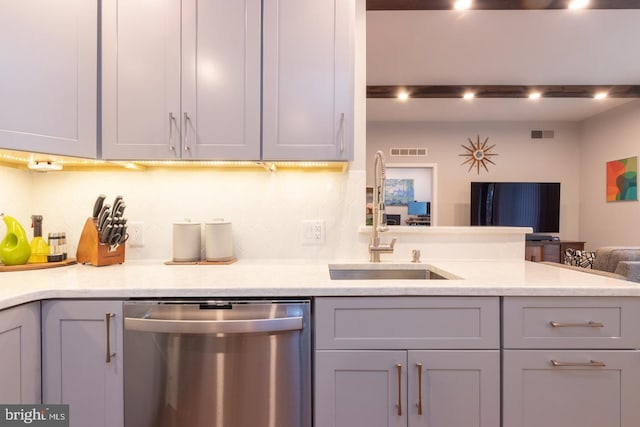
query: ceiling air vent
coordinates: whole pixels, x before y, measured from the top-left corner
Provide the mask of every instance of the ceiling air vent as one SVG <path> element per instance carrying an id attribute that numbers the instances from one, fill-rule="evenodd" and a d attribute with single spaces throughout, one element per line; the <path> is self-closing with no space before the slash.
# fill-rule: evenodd
<path id="1" fill-rule="evenodd" d="M 531 138 L 534 139 L 553 139 L 554 137 L 554 130 L 532 130 L 531 133 Z"/>
<path id="2" fill-rule="evenodd" d="M 427 149 L 424 147 L 419 147 L 415 148 L 390 148 L 390 156 L 395 157 L 423 157 L 427 156 Z"/>

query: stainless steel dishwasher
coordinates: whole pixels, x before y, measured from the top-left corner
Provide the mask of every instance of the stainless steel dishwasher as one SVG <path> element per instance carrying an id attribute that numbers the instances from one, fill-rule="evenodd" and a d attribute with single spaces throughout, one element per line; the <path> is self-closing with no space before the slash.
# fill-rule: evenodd
<path id="1" fill-rule="evenodd" d="M 155 300 L 125 302 L 124 342 L 125 427 L 311 427 L 310 301 L 306 300 Z"/>

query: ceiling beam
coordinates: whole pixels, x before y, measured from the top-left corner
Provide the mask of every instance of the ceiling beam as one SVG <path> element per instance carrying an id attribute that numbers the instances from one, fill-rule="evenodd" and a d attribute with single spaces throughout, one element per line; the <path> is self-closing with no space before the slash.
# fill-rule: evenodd
<path id="1" fill-rule="evenodd" d="M 472 91 L 476 98 L 528 98 L 530 93 L 535 91 L 540 92 L 542 98 L 593 98 L 596 92 L 607 92 L 609 98 L 640 98 L 640 85 L 464 85 L 377 85 L 368 85 L 367 90 L 367 98 L 397 98 L 399 93 L 406 92 L 410 98 L 461 98 L 465 92 Z"/>
<path id="2" fill-rule="evenodd" d="M 473 0 L 472 10 L 526 10 L 549 9 L 566 9 L 570 0 Z M 367 0 L 366 7 L 368 11 L 399 10 L 448 10 L 453 9 L 454 0 Z M 592 9 L 640 9 L 640 0 L 590 0 L 589 5 L 585 8 Z"/>

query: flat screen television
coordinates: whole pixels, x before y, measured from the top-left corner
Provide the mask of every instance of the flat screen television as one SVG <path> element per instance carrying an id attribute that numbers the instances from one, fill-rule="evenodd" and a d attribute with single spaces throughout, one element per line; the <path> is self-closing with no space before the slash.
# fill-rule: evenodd
<path id="1" fill-rule="evenodd" d="M 522 182 L 471 182 L 470 225 L 491 226 L 509 226 L 532 227 L 534 233 L 559 233 L 560 205 L 560 183 Z"/>

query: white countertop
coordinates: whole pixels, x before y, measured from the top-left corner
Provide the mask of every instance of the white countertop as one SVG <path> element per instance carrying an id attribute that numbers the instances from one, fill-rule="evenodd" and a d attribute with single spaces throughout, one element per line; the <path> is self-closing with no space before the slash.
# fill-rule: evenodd
<path id="1" fill-rule="evenodd" d="M 430 266 L 436 272 L 444 272 L 463 278 L 452 280 L 330 280 L 327 263 L 282 260 L 248 261 L 243 260 L 231 265 L 208 265 L 168 266 L 158 261 L 128 261 L 124 264 L 101 267 L 78 265 L 33 271 L 0 273 L 0 309 L 42 299 L 67 298 L 248 297 L 363 296 L 443 295 L 454 296 L 640 296 L 640 284 L 583 273 L 547 265 L 522 261 L 437 261 L 411 266 L 415 268 Z M 361 265 L 353 261 L 346 261 L 350 264 Z"/>

